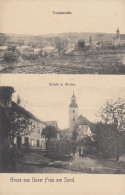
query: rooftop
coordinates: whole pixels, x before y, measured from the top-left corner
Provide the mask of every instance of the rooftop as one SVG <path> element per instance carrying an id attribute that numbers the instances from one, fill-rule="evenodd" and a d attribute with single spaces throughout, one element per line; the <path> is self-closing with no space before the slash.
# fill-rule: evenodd
<path id="1" fill-rule="evenodd" d="M 56 128 L 58 128 L 57 121 L 45 121 L 46 125 L 48 126 L 52 126 Z"/>
<path id="2" fill-rule="evenodd" d="M 85 117 L 82 115 L 81 114 L 78 118 L 77 123 L 77 125 L 90 125 L 90 121 Z"/>
<path id="3" fill-rule="evenodd" d="M 28 117 L 36 121 L 45 125 L 47 124 L 36 117 L 30 112 L 25 109 L 16 103 L 14 102 L 12 102 L 12 107 L 16 112 L 20 112 L 27 116 Z"/>

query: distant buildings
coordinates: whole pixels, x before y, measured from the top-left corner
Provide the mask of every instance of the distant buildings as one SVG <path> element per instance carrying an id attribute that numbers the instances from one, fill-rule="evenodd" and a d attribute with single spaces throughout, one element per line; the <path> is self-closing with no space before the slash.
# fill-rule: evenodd
<path id="1" fill-rule="evenodd" d="M 112 38 L 112 45 L 115 46 L 125 46 L 125 34 L 120 34 L 120 32 L 119 27 L 116 31 L 116 33 L 115 37 Z"/>

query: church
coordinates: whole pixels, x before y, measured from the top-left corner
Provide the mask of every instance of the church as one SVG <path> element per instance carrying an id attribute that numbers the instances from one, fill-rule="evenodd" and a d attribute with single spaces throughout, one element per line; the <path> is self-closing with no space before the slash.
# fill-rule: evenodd
<path id="1" fill-rule="evenodd" d="M 115 37 L 112 38 L 112 44 L 114 47 L 121 46 L 125 46 L 125 34 L 120 34 L 120 32 L 119 27 L 116 31 L 116 33 Z"/>
<path id="2" fill-rule="evenodd" d="M 78 106 L 76 102 L 76 98 L 74 94 L 74 92 L 71 98 L 71 101 L 69 105 L 69 131 L 71 132 L 76 129 L 77 129 L 78 135 L 78 139 L 80 139 L 86 136 L 91 136 L 92 134 L 90 128 L 90 126 L 91 122 L 86 118 L 82 115 L 78 115 Z"/>

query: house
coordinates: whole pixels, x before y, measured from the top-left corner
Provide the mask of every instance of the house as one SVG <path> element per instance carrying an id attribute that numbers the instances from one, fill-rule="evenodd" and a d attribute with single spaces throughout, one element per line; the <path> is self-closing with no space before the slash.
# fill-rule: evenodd
<path id="1" fill-rule="evenodd" d="M 46 46 L 40 50 L 42 50 L 42 54 L 44 57 L 45 54 L 49 55 L 53 54 L 57 52 L 57 49 L 54 49 L 56 48 L 50 45 Z"/>
<path id="2" fill-rule="evenodd" d="M 46 142 L 45 137 L 46 136 L 42 135 L 42 129 L 45 128 L 46 124 L 46 123 L 40 120 L 31 113 L 16 103 L 14 102 L 12 102 L 12 107 L 16 107 L 14 108 L 17 109 L 22 113 L 24 114 L 24 116 L 28 117 L 31 123 L 25 131 L 26 132 L 21 134 L 23 135 L 17 136 L 15 137 L 14 141 L 15 147 L 18 149 L 16 150 L 20 150 L 24 148 L 45 150 L 46 146 Z"/>
<path id="3" fill-rule="evenodd" d="M 4 122 L 5 124 L 5 121 L 7 126 L 8 124 L 8 132 L 7 136 L 10 136 L 7 138 L 9 141 L 10 145 L 13 144 L 13 140 L 14 141 L 14 145 L 19 151 L 24 148 L 34 149 L 38 149 L 43 150 L 46 148 L 46 143 L 45 136 L 42 135 L 42 131 L 44 127 L 45 129 L 46 123 L 40 120 L 31 113 L 21 106 L 20 105 L 20 101 L 17 101 L 18 103 L 13 102 L 12 99 L 12 95 L 15 91 L 14 92 L 14 88 L 7 86 L 9 87 L 0 87 L 0 107 L 3 111 L 5 117 Z M 11 120 L 15 122 L 13 123 L 11 123 Z M 12 118 L 10 121 L 10 117 L 12 117 Z M 27 123 L 27 125 L 24 124 Z M 5 131 L 4 128 L 3 131 Z M 29 120 L 29 124 L 28 122 Z"/>
<path id="4" fill-rule="evenodd" d="M 87 136 L 91 136 L 92 134 L 90 127 L 90 121 L 87 121 L 89 120 L 84 117 L 85 116 L 80 115 L 77 120 L 76 125 L 77 130 L 78 134 L 78 139 L 81 139 Z"/>

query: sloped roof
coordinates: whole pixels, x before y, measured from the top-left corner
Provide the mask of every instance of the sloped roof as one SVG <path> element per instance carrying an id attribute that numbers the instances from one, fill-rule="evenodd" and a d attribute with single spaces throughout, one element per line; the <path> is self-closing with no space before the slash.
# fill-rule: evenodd
<path id="1" fill-rule="evenodd" d="M 48 126 L 52 126 L 56 128 L 58 128 L 57 122 L 55 121 L 45 121 L 46 125 Z"/>
<path id="2" fill-rule="evenodd" d="M 90 123 L 90 121 L 82 115 L 80 115 L 77 120 L 77 125 L 89 125 Z"/>
<path id="3" fill-rule="evenodd" d="M 16 103 L 14 102 L 12 102 L 12 107 L 15 111 L 23 113 L 23 114 L 32 119 L 36 121 L 45 125 L 47 124 L 36 117 L 30 112 L 25 109 Z"/>
<path id="4" fill-rule="evenodd" d="M 71 102 L 69 106 L 69 108 L 77 108 L 78 106 L 76 102 L 76 98 L 74 94 L 74 91 L 73 94 L 71 98 Z"/>
<path id="5" fill-rule="evenodd" d="M 78 106 L 76 102 L 71 102 L 69 106 L 69 108 L 77 108 Z"/>
<path id="6" fill-rule="evenodd" d="M 124 40 L 125 42 L 125 34 L 120 34 L 120 40 Z M 119 38 L 116 36 L 111 39 L 116 40 Z"/>
<path id="7" fill-rule="evenodd" d="M 120 34 L 120 40 L 125 40 L 125 34 Z"/>

